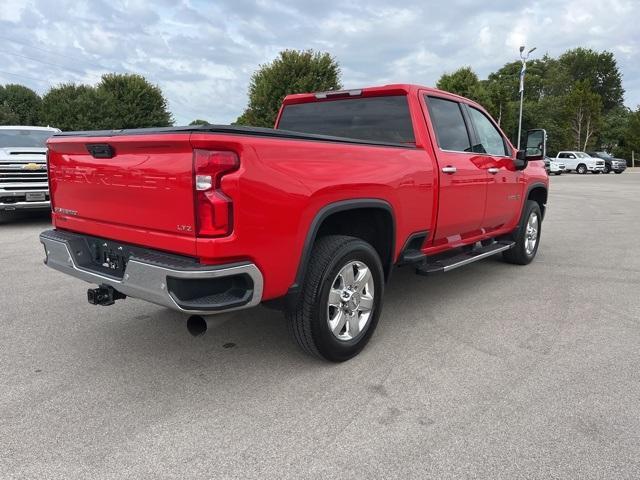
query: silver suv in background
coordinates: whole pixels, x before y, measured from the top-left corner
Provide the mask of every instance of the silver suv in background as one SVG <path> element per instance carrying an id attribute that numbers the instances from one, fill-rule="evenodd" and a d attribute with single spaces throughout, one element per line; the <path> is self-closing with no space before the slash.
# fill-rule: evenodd
<path id="1" fill-rule="evenodd" d="M 50 209 L 50 205 L 47 174 L 46 151 L 46 142 L 49 137 L 61 130 L 48 127 L 24 126 L 0 126 L 0 212 L 24 209 Z"/>

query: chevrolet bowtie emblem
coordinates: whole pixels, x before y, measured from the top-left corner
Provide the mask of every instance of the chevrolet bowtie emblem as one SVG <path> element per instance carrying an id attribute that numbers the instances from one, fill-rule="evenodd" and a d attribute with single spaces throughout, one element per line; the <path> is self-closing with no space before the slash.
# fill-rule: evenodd
<path id="1" fill-rule="evenodd" d="M 42 170 L 44 167 L 45 166 L 40 164 L 34 163 L 30 163 L 23 165 L 22 169 L 25 170 L 33 171 Z"/>

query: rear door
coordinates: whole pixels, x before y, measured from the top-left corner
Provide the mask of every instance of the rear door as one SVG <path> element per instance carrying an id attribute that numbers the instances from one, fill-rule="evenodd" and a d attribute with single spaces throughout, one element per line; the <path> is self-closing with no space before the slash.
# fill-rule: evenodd
<path id="1" fill-rule="evenodd" d="M 141 134 L 125 136 L 101 137 L 53 137 L 49 142 L 49 159 L 50 181 L 56 225 L 69 229 L 135 243 L 167 249 L 160 238 L 176 240 L 184 253 L 195 252 L 195 224 L 192 161 L 193 153 L 188 134 Z"/>
<path id="2" fill-rule="evenodd" d="M 429 95 L 423 95 L 429 113 L 427 121 L 435 135 L 437 145 L 434 145 L 439 171 L 439 195 L 437 221 L 434 239 L 434 246 L 444 245 L 457 246 L 466 238 L 480 234 L 480 228 L 485 208 L 488 180 L 484 156 L 472 152 L 471 132 L 460 103 L 451 99 Z"/>
<path id="3" fill-rule="evenodd" d="M 464 105 L 467 111 L 473 127 L 474 138 L 474 150 L 483 156 L 488 174 L 487 199 L 483 220 L 481 225 L 484 231 L 488 233 L 498 230 L 506 225 L 510 225 L 517 221 L 520 212 L 522 184 L 523 177 L 522 172 L 516 170 L 515 165 L 511 156 L 512 152 L 507 142 L 498 128 L 484 112 L 470 105 Z"/>

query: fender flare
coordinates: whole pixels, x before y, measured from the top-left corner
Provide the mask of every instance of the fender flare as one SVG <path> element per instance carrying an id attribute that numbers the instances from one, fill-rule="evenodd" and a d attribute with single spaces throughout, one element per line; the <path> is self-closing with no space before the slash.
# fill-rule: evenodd
<path id="1" fill-rule="evenodd" d="M 537 188 L 541 188 L 545 190 L 548 199 L 548 185 L 544 183 L 540 182 L 535 182 L 527 186 L 526 194 L 523 199 L 522 207 L 521 210 L 524 210 L 524 208 L 531 192 L 533 190 Z M 542 208 L 542 212 L 543 218 L 544 220 L 544 215 L 546 209 Z"/>
<path id="2" fill-rule="evenodd" d="M 396 231 L 396 218 L 391 204 L 385 200 L 373 198 L 362 198 L 358 199 L 352 199 L 334 202 L 324 206 L 315 215 L 308 229 L 302 251 L 298 262 L 298 266 L 294 282 L 289 289 L 286 295 L 288 303 L 297 296 L 304 281 L 313 245 L 320 227 L 324 221 L 331 215 L 340 212 L 351 210 L 368 208 L 369 209 L 380 209 L 385 211 L 390 215 L 392 224 L 391 249 L 391 253 L 386 266 L 390 272 L 393 266 L 395 253 Z"/>

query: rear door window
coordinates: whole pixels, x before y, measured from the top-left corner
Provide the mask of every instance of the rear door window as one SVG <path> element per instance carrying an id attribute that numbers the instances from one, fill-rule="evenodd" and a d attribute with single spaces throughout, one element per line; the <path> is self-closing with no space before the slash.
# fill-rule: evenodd
<path id="1" fill-rule="evenodd" d="M 465 152 L 471 152 L 471 144 L 467 127 L 465 123 L 460 104 L 457 102 L 436 97 L 425 96 L 432 122 L 434 126 L 439 147 L 443 150 Z"/>

